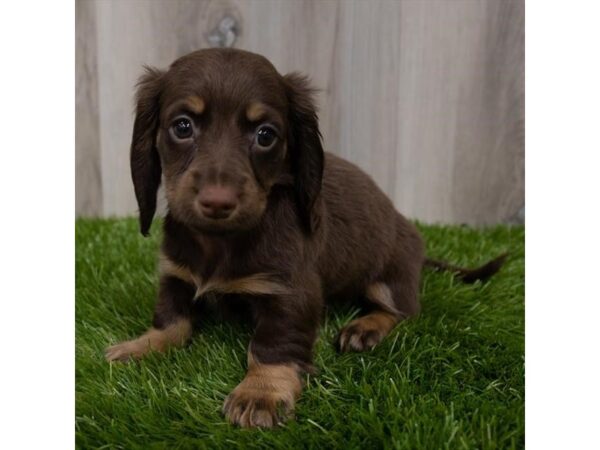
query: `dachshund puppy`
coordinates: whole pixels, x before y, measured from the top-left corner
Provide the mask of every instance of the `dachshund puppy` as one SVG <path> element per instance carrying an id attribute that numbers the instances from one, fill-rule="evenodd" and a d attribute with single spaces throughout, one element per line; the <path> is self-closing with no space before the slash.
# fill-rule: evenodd
<path id="1" fill-rule="evenodd" d="M 166 72 L 149 68 L 139 82 L 131 151 L 131 171 L 139 209 L 141 232 L 147 236 L 156 208 L 157 190 L 163 177 L 168 206 L 160 258 L 160 284 L 152 328 L 140 337 L 106 349 L 108 361 L 137 359 L 152 351 L 162 352 L 171 347 L 184 345 L 209 304 L 221 310 L 247 311 L 255 330 L 248 349 L 248 374 L 225 400 L 223 411 L 229 422 L 245 427 L 272 427 L 290 415 L 302 388 L 302 374 L 313 370 L 312 353 L 325 300 L 360 301 L 366 314 L 345 325 L 336 341 L 340 351 L 365 351 L 375 346 L 401 321 L 418 313 L 420 274 L 425 262 L 423 241 L 415 227 L 401 215 L 368 175 L 351 163 L 323 151 L 312 91 L 305 77 L 295 73 L 281 76 L 264 57 L 235 49 L 207 49 L 191 53 L 175 61 Z M 499 268 L 501 258 L 471 272 L 435 261 L 428 263 L 439 269 L 453 270 L 466 281 L 486 278 Z"/>

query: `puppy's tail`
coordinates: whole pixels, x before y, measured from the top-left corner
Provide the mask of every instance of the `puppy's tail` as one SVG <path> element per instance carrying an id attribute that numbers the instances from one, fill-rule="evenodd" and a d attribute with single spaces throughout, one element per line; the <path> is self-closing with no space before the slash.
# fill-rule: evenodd
<path id="1" fill-rule="evenodd" d="M 485 264 L 477 268 L 469 269 L 456 266 L 443 261 L 439 261 L 428 258 L 425 259 L 424 266 L 426 267 L 430 267 L 437 271 L 448 271 L 453 272 L 458 279 L 465 283 L 471 284 L 479 280 L 481 281 L 485 281 L 498 272 L 503 265 L 509 254 L 506 252 Z"/>

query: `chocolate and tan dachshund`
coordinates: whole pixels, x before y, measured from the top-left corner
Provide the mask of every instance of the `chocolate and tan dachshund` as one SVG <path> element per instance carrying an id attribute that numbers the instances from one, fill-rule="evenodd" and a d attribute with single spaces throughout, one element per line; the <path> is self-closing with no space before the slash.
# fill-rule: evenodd
<path id="1" fill-rule="evenodd" d="M 167 71 L 148 68 L 138 83 L 136 112 L 131 149 L 131 171 L 139 209 L 141 232 L 147 236 L 156 208 L 157 192 L 163 176 L 168 208 L 160 257 L 160 284 L 152 327 L 139 338 L 107 348 L 108 361 L 138 359 L 151 351 L 161 351 L 187 343 L 200 320 L 212 309 L 226 318 L 243 311 L 253 325 L 253 336 L 248 348 L 248 374 L 226 399 L 223 411 L 229 422 L 245 427 L 271 427 L 289 417 L 302 388 L 303 373 L 312 371 L 313 349 L 325 303 L 333 300 L 358 301 L 365 314 L 347 324 L 340 332 L 336 343 L 340 352 L 369 350 L 379 343 L 399 322 L 420 312 L 419 287 L 423 265 L 452 271 L 466 282 L 487 278 L 499 269 L 503 256 L 476 270 L 467 270 L 425 258 L 423 241 L 414 225 L 402 216 L 370 177 L 353 164 L 323 150 L 312 89 L 305 77 L 297 73 L 281 76 L 266 58 L 249 52 L 231 49 L 204 49 L 177 59 Z"/>

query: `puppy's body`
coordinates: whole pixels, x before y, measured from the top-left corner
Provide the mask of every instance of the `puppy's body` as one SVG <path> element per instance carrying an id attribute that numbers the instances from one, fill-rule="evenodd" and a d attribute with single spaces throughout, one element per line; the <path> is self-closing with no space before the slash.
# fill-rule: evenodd
<path id="1" fill-rule="evenodd" d="M 321 238 L 323 246 L 318 254 L 317 264 L 326 297 L 350 297 L 364 294 L 369 285 L 378 281 L 394 284 L 398 276 L 412 278 L 411 283 L 417 284 L 424 257 L 422 241 L 415 227 L 396 211 L 392 203 L 368 175 L 351 163 L 331 154 L 327 154 L 322 189 L 323 212 L 321 213 L 323 225 Z M 395 298 L 395 307 L 407 316 L 418 312 L 418 303 L 415 292 L 415 298 Z"/>
<path id="2" fill-rule="evenodd" d="M 177 60 L 167 72 L 149 70 L 140 83 L 131 154 L 132 174 L 140 211 L 141 232 L 147 234 L 156 207 L 156 192 L 163 174 L 169 210 L 165 220 L 160 262 L 160 285 L 152 329 L 140 337 L 107 349 L 107 360 L 139 359 L 150 350 L 162 351 L 182 344 L 191 336 L 192 324 L 201 321 L 208 305 L 235 312 L 248 312 L 255 329 L 248 351 L 248 375 L 225 401 L 224 413 L 231 422 L 244 426 L 273 426 L 291 412 L 301 387 L 301 372 L 312 370 L 312 352 L 324 304 L 328 299 L 361 300 L 366 313 L 341 329 L 337 344 L 341 351 L 370 349 L 384 338 L 398 322 L 419 312 L 418 292 L 420 275 L 425 260 L 422 241 L 415 227 L 397 212 L 372 179 L 354 165 L 338 157 L 323 152 L 314 105 L 306 79 L 294 74 L 281 77 L 265 58 L 244 51 L 215 49 L 198 51 Z"/>
<path id="3" fill-rule="evenodd" d="M 312 342 L 325 300 L 334 298 L 343 301 L 365 300 L 368 309 L 378 308 L 396 314 L 398 318 L 413 316 L 419 309 L 417 291 L 423 259 L 423 245 L 416 228 L 396 211 L 390 201 L 367 175 L 354 165 L 332 154 L 326 154 L 321 195 L 314 208 L 318 225 L 312 236 L 306 237 L 299 219 L 291 185 L 272 190 L 267 209 L 257 227 L 232 235 L 194 234 L 170 215 L 165 220 L 162 252 L 169 265 L 165 272 L 177 281 L 166 279 L 163 284 L 185 282 L 188 292 L 181 303 L 170 298 L 156 310 L 154 326 L 160 329 L 182 314 L 196 315 L 205 313 L 202 303 L 218 301 L 218 309 L 227 311 L 232 303 L 238 309 L 241 302 L 248 306 L 254 318 L 265 316 L 270 325 L 270 331 L 265 331 L 266 339 L 285 330 L 299 335 L 295 338 L 306 343 L 295 351 L 296 363 L 310 371 Z M 279 362 L 289 360 L 287 349 L 268 345 L 264 349 L 255 345 L 252 350 L 263 362 Z M 375 285 L 391 290 L 385 298 L 369 300 L 366 296 L 368 288 Z M 354 350 L 363 350 L 361 344 L 356 344 Z M 246 298 L 231 299 L 236 294 Z M 266 307 L 273 302 L 273 312 Z M 277 308 L 285 309 L 285 313 L 278 313 Z"/>

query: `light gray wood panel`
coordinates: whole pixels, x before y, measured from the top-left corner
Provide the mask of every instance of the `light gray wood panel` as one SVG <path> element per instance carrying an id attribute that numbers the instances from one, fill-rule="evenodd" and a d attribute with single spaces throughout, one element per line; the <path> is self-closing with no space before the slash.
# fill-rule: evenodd
<path id="1" fill-rule="evenodd" d="M 494 223 L 500 221 L 513 220 L 523 215 L 525 180 L 524 165 L 525 112 L 524 107 L 524 3 L 519 0 L 486 1 L 482 9 L 478 10 L 478 19 L 482 25 L 480 32 L 480 46 L 473 46 L 471 68 L 463 77 L 457 112 L 457 134 L 453 144 L 456 161 L 453 172 L 453 220 L 471 223 Z"/>
<path id="2" fill-rule="evenodd" d="M 206 2 L 141 1 L 96 1 L 98 21 L 98 49 L 99 87 L 102 154 L 103 192 L 103 214 L 107 216 L 133 214 L 137 209 L 131 181 L 128 156 L 133 122 L 133 101 L 134 87 L 144 65 L 167 67 L 176 56 L 189 50 L 181 41 L 188 34 L 179 32 L 180 28 L 197 30 L 197 24 Z"/>
<path id="3" fill-rule="evenodd" d="M 327 132 L 329 139 L 328 148 L 357 164 L 371 175 L 382 189 L 393 198 L 395 185 L 397 181 L 395 163 L 398 150 L 396 131 L 398 124 L 398 84 L 400 45 L 400 32 L 398 25 L 402 4 L 398 2 L 382 1 L 367 2 L 341 2 L 337 17 L 335 55 L 328 96 L 325 101 L 328 106 L 324 123 L 331 132 Z"/>
<path id="4" fill-rule="evenodd" d="M 76 148 L 76 211 L 78 215 L 91 216 L 103 215 L 102 188 L 100 130 L 98 96 L 98 72 L 96 62 L 97 53 L 95 4 L 91 2 L 76 2 L 76 117 L 77 124 L 75 132 Z"/>
<path id="5" fill-rule="evenodd" d="M 234 46 L 261 53 L 270 59 L 282 74 L 297 69 L 310 75 L 317 89 L 322 131 L 326 149 L 350 159 L 369 172 L 405 215 L 429 222 L 450 222 L 483 224 L 509 220 L 524 204 L 523 123 L 524 97 L 523 68 L 523 2 L 519 0 L 417 0 L 325 1 L 235 0 L 213 1 L 169 0 L 93 1 L 96 22 L 97 76 L 93 81 L 82 77 L 81 83 L 97 83 L 98 139 L 86 149 L 100 147 L 101 183 L 80 185 L 78 164 L 78 189 L 101 189 L 101 194 L 82 194 L 100 203 L 103 215 L 131 215 L 136 210 L 128 167 L 128 150 L 131 133 L 133 87 L 144 63 L 165 68 L 178 56 L 208 45 L 208 35 L 226 14 L 236 18 L 239 35 Z M 85 142 L 77 141 L 78 160 L 89 158 L 84 148 Z M 88 214 L 92 209 L 81 208 L 78 200 L 77 214 Z M 81 134 L 91 141 L 93 132 Z M 82 122 L 86 128 L 95 124 Z"/>

